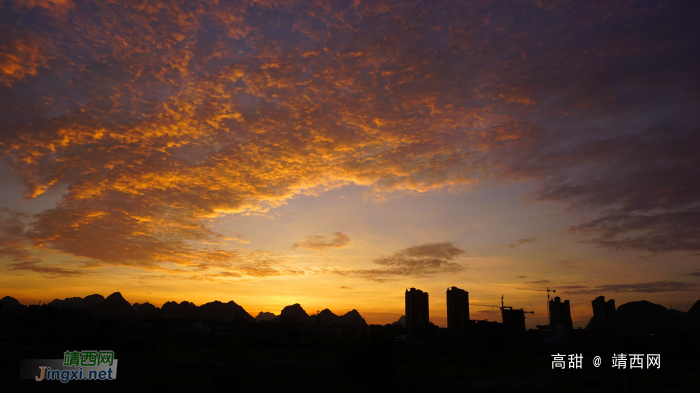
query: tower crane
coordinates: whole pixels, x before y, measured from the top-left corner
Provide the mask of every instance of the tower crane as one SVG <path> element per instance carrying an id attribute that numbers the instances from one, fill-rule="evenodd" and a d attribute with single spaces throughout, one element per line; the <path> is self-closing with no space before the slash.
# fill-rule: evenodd
<path id="1" fill-rule="evenodd" d="M 504 295 L 502 295 L 501 300 L 501 304 L 500 306 L 496 305 L 487 305 L 470 303 L 470 305 L 480 307 L 491 307 L 492 309 L 497 307 L 498 308 L 502 310 L 505 308 L 509 308 L 512 309 L 512 307 L 508 306 L 504 306 Z"/>
<path id="2" fill-rule="evenodd" d="M 498 307 L 500 308 L 500 306 L 494 305 L 488 305 L 478 304 L 470 303 L 470 306 L 485 307 L 489 307 L 493 308 Z"/>
<path id="3" fill-rule="evenodd" d="M 542 289 L 522 288 L 517 288 L 515 289 L 524 290 L 529 290 L 534 291 L 547 292 L 547 308 L 549 323 L 551 324 L 550 300 L 550 292 L 555 293 L 556 293 L 556 290 L 551 289 L 547 286 L 546 289 Z M 533 314 L 534 316 L 534 311 Z"/>

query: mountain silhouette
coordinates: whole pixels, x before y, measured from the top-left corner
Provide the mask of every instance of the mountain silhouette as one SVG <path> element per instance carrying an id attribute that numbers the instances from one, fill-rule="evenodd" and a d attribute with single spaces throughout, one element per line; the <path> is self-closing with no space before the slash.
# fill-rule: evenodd
<path id="1" fill-rule="evenodd" d="M 586 330 L 595 330 L 596 325 L 597 327 L 597 322 L 595 316 L 592 316 L 589 321 L 585 327 Z"/>
<path id="2" fill-rule="evenodd" d="M 84 297 L 86 298 L 77 297 L 73 297 L 62 299 L 55 299 L 47 304 L 48 306 L 55 307 L 69 307 L 80 310 L 88 310 L 106 299 L 103 296 L 98 294 L 94 294 Z"/>
<path id="3" fill-rule="evenodd" d="M 354 309 L 343 315 L 339 317 L 341 325 L 364 326 L 369 326 L 364 319 L 357 310 Z"/>
<path id="4" fill-rule="evenodd" d="M 317 324 L 320 320 L 320 325 L 329 325 L 340 324 L 339 316 L 335 314 L 330 310 L 326 308 L 319 313 L 318 316 L 314 315 L 310 316 L 310 324 Z M 318 317 L 318 321 L 317 320 Z"/>
<path id="5" fill-rule="evenodd" d="M 135 308 L 134 315 L 136 316 L 146 318 L 150 316 L 158 316 L 160 313 L 160 309 L 151 304 L 147 302 L 139 305 L 137 304 L 134 304 L 139 306 Z"/>
<path id="6" fill-rule="evenodd" d="M 78 297 L 69 297 L 71 298 L 66 298 L 62 300 L 60 299 L 55 299 L 47 304 L 50 306 L 55 307 L 68 307 L 77 308 L 80 303 L 83 299 L 84 298 Z"/>
<path id="7" fill-rule="evenodd" d="M 665 334 L 676 332 L 680 329 L 680 322 L 678 318 L 678 314 L 671 311 L 660 305 L 643 300 L 628 303 L 621 305 L 617 308 L 617 319 L 620 332 L 629 334 L 638 335 Z"/>
<path id="8" fill-rule="evenodd" d="M 684 321 L 684 326 L 688 329 L 693 330 L 700 331 L 700 300 L 698 300 L 688 311 L 686 314 L 686 317 Z"/>
<path id="9" fill-rule="evenodd" d="M 79 301 L 75 307 L 77 309 L 84 310 L 88 310 L 105 300 L 103 296 L 99 294 L 93 294 L 86 297 Z"/>
<path id="10" fill-rule="evenodd" d="M 330 310 L 326 308 L 318 314 L 318 321 L 320 321 L 320 325 L 331 325 L 354 326 L 367 326 L 366 321 L 362 317 L 357 310 L 353 309 L 353 310 L 341 316 L 336 315 Z M 309 324 L 317 324 L 317 316 L 312 314 L 309 318 Z"/>
<path id="11" fill-rule="evenodd" d="M 179 303 L 172 301 L 164 304 L 161 310 L 161 315 L 165 317 L 178 318 L 217 319 L 215 320 L 237 320 L 241 319 L 251 321 L 255 319 L 249 314 L 239 305 L 232 301 L 225 303 L 218 301 L 210 302 L 198 307 L 193 303 L 186 301 Z"/>
<path id="12" fill-rule="evenodd" d="M 103 300 L 88 309 L 90 311 L 94 314 L 99 316 L 102 315 L 116 316 L 125 315 L 133 315 L 134 311 L 130 303 L 124 299 L 120 292 L 115 292 Z M 93 296 L 101 296 L 99 295 L 90 295 Z"/>
<path id="13" fill-rule="evenodd" d="M 403 314 L 398 320 L 392 323 L 392 325 L 399 325 L 405 327 L 405 317 Z"/>
<path id="14" fill-rule="evenodd" d="M 685 322 L 686 316 L 686 312 L 683 312 L 672 308 L 668 310 L 671 316 L 671 318 L 675 321 L 673 322 L 679 326 L 680 326 Z"/>
<path id="15" fill-rule="evenodd" d="M 178 304 L 177 302 L 172 301 L 170 302 L 166 302 L 161 309 L 161 315 L 165 317 L 178 318 L 199 318 L 199 308 L 193 303 L 187 302 L 189 301 L 184 301 Z"/>
<path id="16" fill-rule="evenodd" d="M 12 297 L 8 296 L 4 297 L 4 298 L 0 299 L 0 304 L 4 304 L 4 307 L 11 308 L 19 308 L 26 307 L 26 306 L 22 304 L 16 299 Z"/>
<path id="17" fill-rule="evenodd" d="M 269 321 L 275 318 L 277 316 L 273 313 L 269 312 L 264 312 L 260 311 L 258 315 L 255 318 L 256 321 Z"/>
<path id="18" fill-rule="evenodd" d="M 213 302 L 207 303 L 199 307 L 200 318 L 207 319 L 230 320 L 247 320 L 251 321 L 255 319 L 250 315 L 240 306 L 231 300 L 227 303 L 223 303 L 219 301 L 215 301 Z"/>
<path id="19" fill-rule="evenodd" d="M 309 315 L 306 312 L 298 303 L 293 305 L 287 306 L 281 311 L 280 315 L 271 320 L 271 322 L 299 323 L 308 324 L 310 321 Z"/>
<path id="20" fill-rule="evenodd" d="M 63 305 L 64 301 L 65 300 L 55 299 L 48 303 L 47 304 L 48 306 L 53 307 L 60 307 Z"/>

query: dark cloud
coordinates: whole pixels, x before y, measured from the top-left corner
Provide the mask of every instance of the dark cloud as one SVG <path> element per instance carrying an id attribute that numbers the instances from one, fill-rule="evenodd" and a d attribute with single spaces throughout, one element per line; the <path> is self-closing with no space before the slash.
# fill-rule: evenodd
<path id="1" fill-rule="evenodd" d="M 511 248 L 516 248 L 521 245 L 529 243 L 533 243 L 539 239 L 539 237 L 535 238 L 526 238 L 518 239 L 516 242 L 508 244 L 504 247 Z"/>
<path id="2" fill-rule="evenodd" d="M 32 222 L 32 215 L 3 207 L 0 207 L 0 258 L 8 258 L 16 262 L 28 262 L 35 258 L 30 249 L 32 245 L 26 234 Z"/>
<path id="3" fill-rule="evenodd" d="M 538 200 L 568 202 L 571 209 L 597 211 L 598 217 L 570 227 L 569 232 L 593 237 L 590 242 L 598 246 L 616 250 L 633 250 L 657 255 L 676 251 L 697 252 L 700 248 L 700 238 L 697 231 L 700 226 L 700 212 L 695 197 L 700 194 L 700 187 L 695 179 L 700 173 L 700 163 L 691 146 L 700 144 L 700 131 L 696 128 L 681 128 L 669 125 L 657 125 L 621 135 L 585 141 L 566 152 L 566 156 L 550 155 L 540 160 L 553 166 L 567 169 L 548 173 L 542 181 L 542 186 L 535 195 Z"/>
<path id="4" fill-rule="evenodd" d="M 529 276 L 520 275 L 518 276 L 515 277 L 517 278 L 525 279 Z"/>
<path id="5" fill-rule="evenodd" d="M 34 198 L 63 186 L 67 191 L 58 205 L 39 214 L 26 233 L 33 245 L 114 265 L 154 269 L 166 261 L 193 268 L 235 262 L 236 255 L 210 249 L 227 239 L 210 228 L 217 215 L 264 211 L 299 195 L 314 195 L 350 183 L 370 187 L 378 198 L 391 192 L 417 193 L 446 188 L 462 189 L 528 179 L 536 185 L 534 200 L 562 202 L 572 210 L 586 210 L 598 216 L 571 228 L 602 247 L 660 254 L 673 251 L 698 252 L 699 134 L 694 110 L 700 102 L 697 45 L 699 4 L 675 1 L 656 8 L 634 1 L 602 6 L 593 2 L 537 3 L 435 1 L 412 3 L 393 1 L 317 5 L 268 2 L 173 2 L 61 1 L 40 0 L 8 4 L 0 17 L 0 156 L 24 182 L 27 198 Z M 23 244 L 3 244 L 4 256 L 29 259 Z"/>
<path id="6" fill-rule="evenodd" d="M 453 261 L 467 252 L 446 241 L 445 243 L 432 243 L 408 247 L 391 255 L 374 259 L 373 263 L 381 266 L 382 268 L 345 270 L 336 269 L 331 271 L 332 273 L 359 277 L 371 281 L 384 282 L 401 277 L 424 277 L 444 273 L 453 273 L 462 271 L 466 267 Z"/>
<path id="7" fill-rule="evenodd" d="M 551 283 L 551 281 L 543 279 L 539 280 L 531 281 L 529 281 L 525 283 L 534 284 L 544 284 Z"/>
<path id="8" fill-rule="evenodd" d="M 347 290 L 351 290 L 355 288 L 345 286 L 341 286 L 341 287 L 338 288 L 340 289 Z"/>
<path id="9" fill-rule="evenodd" d="M 66 277 L 80 276 L 86 274 L 87 272 L 79 270 L 68 269 L 59 267 L 40 265 L 38 261 L 28 261 L 15 263 L 10 264 L 10 270 L 14 271 L 23 270 L 44 274 L 49 277 L 68 276 Z"/>
<path id="10" fill-rule="evenodd" d="M 694 271 L 688 273 L 682 274 L 680 275 L 685 276 L 700 277 L 700 269 L 694 269 Z"/>
<path id="11" fill-rule="evenodd" d="M 587 289 L 591 287 L 587 286 L 579 285 L 565 285 L 563 286 L 557 286 L 558 289 L 562 290 L 584 289 Z"/>
<path id="12" fill-rule="evenodd" d="M 627 284 L 617 284 L 601 285 L 596 287 L 568 288 L 574 290 L 566 290 L 567 294 L 587 294 L 624 293 L 656 293 L 665 292 L 688 291 L 697 291 L 700 287 L 698 284 L 673 281 L 658 281 L 654 282 Z M 563 290 L 567 287 L 561 287 Z"/>
<path id="13" fill-rule="evenodd" d="M 616 213 L 570 227 L 571 232 L 600 235 L 589 241 L 595 245 L 616 250 L 628 250 L 646 251 L 653 255 L 658 255 L 674 251 L 687 251 L 696 253 L 700 252 L 700 237 L 697 232 L 700 227 L 700 211 L 681 211 L 677 212 L 653 214 L 624 214 Z"/>
<path id="14" fill-rule="evenodd" d="M 305 241 L 295 243 L 292 248 L 295 249 L 302 248 L 315 251 L 323 251 L 329 249 L 335 249 L 347 247 L 350 243 L 350 238 L 346 235 L 340 232 L 335 232 L 330 235 L 324 236 L 317 235 L 309 236 L 305 236 Z"/>

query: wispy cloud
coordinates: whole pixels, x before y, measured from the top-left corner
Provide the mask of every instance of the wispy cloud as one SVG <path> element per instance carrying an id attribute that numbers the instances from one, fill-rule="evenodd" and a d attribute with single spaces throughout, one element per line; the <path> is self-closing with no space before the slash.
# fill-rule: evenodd
<path id="1" fill-rule="evenodd" d="M 67 276 L 69 277 L 80 276 L 86 274 L 86 271 L 70 269 L 60 267 L 41 265 L 39 261 L 27 261 L 25 262 L 21 262 L 10 264 L 10 270 L 14 271 L 23 270 L 30 271 L 43 274 L 49 277 Z"/>
<path id="2" fill-rule="evenodd" d="M 304 241 L 295 243 L 292 248 L 297 249 L 301 248 L 316 251 L 322 251 L 330 249 L 337 249 L 347 247 L 349 246 L 351 241 L 348 236 L 340 232 L 335 232 L 330 235 L 324 236 L 318 235 L 306 236 Z"/>
<path id="3" fill-rule="evenodd" d="M 37 258 L 31 251 L 32 244 L 30 240 L 26 235 L 32 223 L 32 218 L 31 214 L 21 212 L 0 206 L 0 258 L 8 258 L 15 262 L 22 263 L 29 262 Z"/>
<path id="4" fill-rule="evenodd" d="M 617 293 L 648 293 L 696 291 L 700 288 L 700 284 L 672 281 L 657 281 L 655 282 L 625 284 L 608 284 L 595 287 L 575 286 L 568 287 L 567 294 L 594 294 Z M 567 289 L 567 287 L 560 287 L 563 289 Z"/>
<path id="5" fill-rule="evenodd" d="M 589 234 L 599 234 L 599 236 L 589 241 L 598 246 L 616 250 L 629 250 L 646 251 L 653 255 L 659 255 L 674 251 L 681 251 L 700 252 L 700 237 L 696 236 L 700 227 L 700 212 L 690 211 L 680 211 L 671 213 L 651 214 L 612 214 L 571 227 L 570 232 Z M 629 233 L 636 233 L 630 237 Z"/>
<path id="6" fill-rule="evenodd" d="M 563 290 L 584 289 L 590 289 L 590 287 L 589 286 L 581 285 L 560 285 L 562 286 L 557 286 L 558 289 Z"/>
<path id="7" fill-rule="evenodd" d="M 517 240 L 516 242 L 505 245 L 505 247 L 510 248 L 516 248 L 525 244 L 532 243 L 536 242 L 539 238 L 540 237 L 536 237 L 534 238 L 522 238 Z"/>
<path id="8" fill-rule="evenodd" d="M 700 269 L 694 269 L 692 272 L 681 274 L 683 276 L 689 276 L 696 277 L 700 277 Z"/>
<path id="9" fill-rule="evenodd" d="M 569 268 L 573 268 L 577 267 L 574 263 L 573 261 L 567 260 L 562 260 L 553 262 L 555 264 L 561 267 Z"/>
<path id="10" fill-rule="evenodd" d="M 551 283 L 551 281 L 550 280 L 542 279 L 541 280 L 529 281 L 528 281 L 525 283 L 532 284 L 544 284 Z"/>
<path id="11" fill-rule="evenodd" d="M 382 267 L 371 269 L 332 269 L 332 273 L 357 277 L 376 282 L 384 282 L 401 277 L 423 277 L 446 273 L 454 273 L 464 270 L 465 266 L 453 261 L 467 252 L 448 242 L 443 243 L 432 243 L 408 247 L 393 254 L 375 259 L 373 263 Z"/>

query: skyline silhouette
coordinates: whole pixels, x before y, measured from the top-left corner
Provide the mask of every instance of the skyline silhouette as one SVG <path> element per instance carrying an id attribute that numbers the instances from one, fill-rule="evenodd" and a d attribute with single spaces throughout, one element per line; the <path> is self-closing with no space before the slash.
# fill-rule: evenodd
<path id="1" fill-rule="evenodd" d="M 74 297 L 53 300 L 40 305 L 56 308 L 69 308 L 88 311 L 97 316 L 112 315 L 144 318 L 155 317 L 190 318 L 200 319 L 261 321 L 279 323 L 284 321 L 288 322 L 315 325 L 317 316 L 321 316 L 320 320 L 322 325 L 334 324 L 343 325 L 368 325 L 358 310 L 353 309 L 340 316 L 327 308 L 309 313 L 298 303 L 286 306 L 277 313 L 261 310 L 255 317 L 234 301 L 223 302 L 216 300 L 198 305 L 185 300 L 165 302 L 161 307 L 148 303 L 129 303 L 120 292 L 114 292 L 106 298 L 98 294 L 89 295 L 84 298 Z M 621 328 L 615 315 L 613 325 L 602 324 L 595 318 L 601 295 L 590 302 L 592 315 L 581 328 L 605 331 L 637 331 L 641 321 L 653 320 L 653 328 L 663 332 L 676 331 L 668 327 L 671 320 L 679 326 L 680 321 L 690 312 L 689 322 L 696 325 L 700 319 L 700 299 L 696 301 L 686 312 L 644 300 L 638 300 L 622 304 L 614 308 L 615 300 L 611 299 L 604 303 L 608 305 L 605 311 L 610 319 L 610 312 L 614 313 L 622 307 L 623 322 Z M 513 311 L 522 313 L 522 309 L 516 309 L 512 306 L 501 306 L 499 313 L 489 313 L 489 318 L 482 318 L 482 314 L 466 315 L 470 321 L 486 320 L 520 326 L 519 323 L 526 323 L 525 330 L 536 329 L 538 324 L 524 314 L 519 317 Z M 407 326 L 404 313 L 400 318 L 372 324 L 382 325 L 399 323 L 410 331 L 414 326 Z M 9 295 L 1 299 L 5 305 L 13 307 L 28 307 Z M 555 316 L 553 320 L 541 325 L 548 325 L 552 323 L 562 323 L 566 325 L 566 317 L 562 320 L 558 310 L 552 310 Z M 424 322 L 432 321 L 429 310 Z M 485 305 L 469 302 L 470 306 L 481 307 Z M 457 329 L 463 331 L 465 324 L 461 323 Z M 652 318 L 643 318 L 644 314 L 654 315 Z M 569 325 L 564 327 L 570 330 L 574 327 Z M 453 287 L 450 291 L 461 290 Z M 410 292 L 406 291 L 406 298 Z M 517 321 L 522 317 L 522 322 Z M 449 328 L 445 325 L 440 327 Z"/>
<path id="2" fill-rule="evenodd" d="M 616 321 L 615 328 L 601 327 L 593 316 L 585 329 L 569 329 L 559 297 L 552 299 L 552 324 L 525 330 L 525 311 L 501 303 L 502 322 L 470 319 L 461 325 L 440 328 L 429 322 L 408 327 L 404 315 L 394 323 L 368 324 L 356 309 L 340 316 L 327 309 L 308 312 L 298 303 L 284 307 L 278 315 L 258 313 L 260 318 L 254 318 L 235 302 L 212 301 L 198 306 L 188 301 L 166 302 L 161 309 L 149 303 L 129 303 L 118 291 L 106 297 L 97 294 L 25 306 L 12 297 L 0 298 L 0 334 L 4 350 L 0 365 L 7 372 L 6 385 L 27 388 L 33 384 L 41 359 L 61 358 L 66 349 L 107 348 L 120 360 L 118 377 L 109 384 L 119 390 L 134 386 L 142 389 L 191 391 L 195 386 L 209 390 L 273 391 L 285 387 L 304 385 L 291 391 L 307 391 L 312 384 L 315 390 L 334 391 L 339 387 L 363 386 L 367 390 L 390 390 L 400 386 L 403 391 L 453 391 L 477 386 L 483 388 L 508 385 L 516 388 L 577 387 L 606 389 L 614 386 L 637 390 L 656 386 L 673 387 L 679 391 L 697 389 L 693 357 L 700 347 L 700 299 L 686 313 L 646 301 L 628 302 L 612 311 L 611 302 L 598 297 L 590 303 L 593 310 L 603 302 L 607 319 Z M 608 367 L 617 354 L 652 354 L 661 360 L 661 370 L 648 365 L 639 371 Z M 582 358 L 582 370 L 569 368 L 569 375 L 554 367 L 554 356 L 567 358 L 572 353 Z M 420 290 L 404 291 L 406 299 L 417 295 L 417 307 L 422 308 Z M 602 356 L 604 368 L 597 368 L 588 364 L 594 356 Z M 430 319 L 427 315 L 413 316 L 416 322 Z M 454 287 L 446 295 L 457 295 L 459 289 Z M 17 379 L 18 370 L 24 379 Z"/>
<path id="3" fill-rule="evenodd" d="M 437 391 L 522 390 L 578 390 L 653 391 L 655 386 L 697 391 L 695 355 L 700 349 L 700 158 L 699 1 L 643 0 L 604 2 L 564 0 L 366 0 L 340 1 L 0 0 L 0 286 L 2 292 L 0 369 L 15 374 L 18 359 L 58 358 L 65 350 L 108 349 L 120 354 L 119 375 L 113 390 L 139 386 L 151 391 Z M 630 374 L 607 367 L 591 369 L 594 354 L 612 361 L 613 353 L 662 354 L 662 369 Z M 552 352 L 585 357 L 585 376 L 552 369 Z"/>

